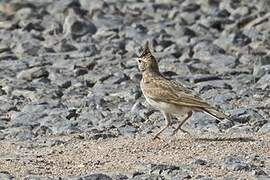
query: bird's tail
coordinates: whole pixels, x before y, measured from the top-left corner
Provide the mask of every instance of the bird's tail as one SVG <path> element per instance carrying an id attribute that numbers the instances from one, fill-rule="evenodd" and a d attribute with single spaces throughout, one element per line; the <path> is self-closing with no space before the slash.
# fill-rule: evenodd
<path id="1" fill-rule="evenodd" d="M 211 107 L 209 108 L 203 108 L 203 111 L 213 117 L 218 120 L 229 119 L 224 113 L 217 110 Z"/>

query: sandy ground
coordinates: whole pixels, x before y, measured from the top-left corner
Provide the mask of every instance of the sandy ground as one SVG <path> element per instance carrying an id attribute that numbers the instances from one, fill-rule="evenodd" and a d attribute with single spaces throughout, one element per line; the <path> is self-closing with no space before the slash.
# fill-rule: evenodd
<path id="1" fill-rule="evenodd" d="M 218 179 L 227 176 L 242 177 L 252 179 L 252 173 L 244 171 L 229 171 L 223 167 L 224 163 L 224 158 L 230 155 L 236 155 L 244 158 L 257 155 L 266 158 L 264 166 L 270 168 L 270 137 L 266 135 L 257 135 L 259 134 L 237 136 L 229 135 L 200 135 L 196 137 L 191 137 L 180 133 L 175 137 L 163 137 L 163 140 L 152 140 L 152 135 L 139 135 L 135 138 L 127 137 L 121 137 L 98 140 L 86 140 L 73 137 L 52 137 L 32 142 L 1 141 L 0 152 L 0 170 L 5 170 L 9 172 L 18 179 L 26 175 L 31 174 L 35 175 L 58 176 L 66 177 L 70 175 L 84 175 L 99 172 L 114 173 L 116 172 L 128 174 L 137 170 L 142 170 L 148 164 L 166 164 L 179 166 L 188 165 L 194 174 L 205 174 L 209 175 L 213 178 Z M 194 163 L 195 159 L 205 159 L 208 163 L 202 166 Z"/>

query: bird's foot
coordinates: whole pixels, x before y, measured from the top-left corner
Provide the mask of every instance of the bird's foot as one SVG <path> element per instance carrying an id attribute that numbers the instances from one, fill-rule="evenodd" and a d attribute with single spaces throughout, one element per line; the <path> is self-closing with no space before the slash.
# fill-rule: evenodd
<path id="1" fill-rule="evenodd" d="M 173 137 L 178 131 L 179 130 L 180 130 L 184 133 L 190 135 L 191 135 L 190 132 L 187 131 L 181 128 L 177 129 L 175 129 L 172 134 Z"/>

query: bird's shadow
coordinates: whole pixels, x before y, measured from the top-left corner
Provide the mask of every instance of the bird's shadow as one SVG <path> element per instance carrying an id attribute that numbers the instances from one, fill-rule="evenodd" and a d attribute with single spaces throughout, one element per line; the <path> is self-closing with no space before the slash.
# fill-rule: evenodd
<path id="1" fill-rule="evenodd" d="M 215 137 L 213 138 L 195 138 L 195 141 L 201 141 L 214 142 L 218 141 L 229 142 L 251 142 L 256 141 L 256 139 L 249 137 Z"/>

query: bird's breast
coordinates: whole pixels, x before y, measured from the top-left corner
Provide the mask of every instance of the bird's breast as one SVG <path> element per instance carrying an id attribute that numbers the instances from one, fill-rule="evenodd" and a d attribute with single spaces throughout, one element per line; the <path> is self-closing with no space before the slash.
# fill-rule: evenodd
<path id="1" fill-rule="evenodd" d="M 171 114 L 182 115 L 190 111 L 191 109 L 189 107 L 185 107 L 176 105 L 169 103 L 160 101 L 156 101 L 150 98 L 145 96 L 146 100 L 149 104 L 155 108 L 160 110 Z"/>

